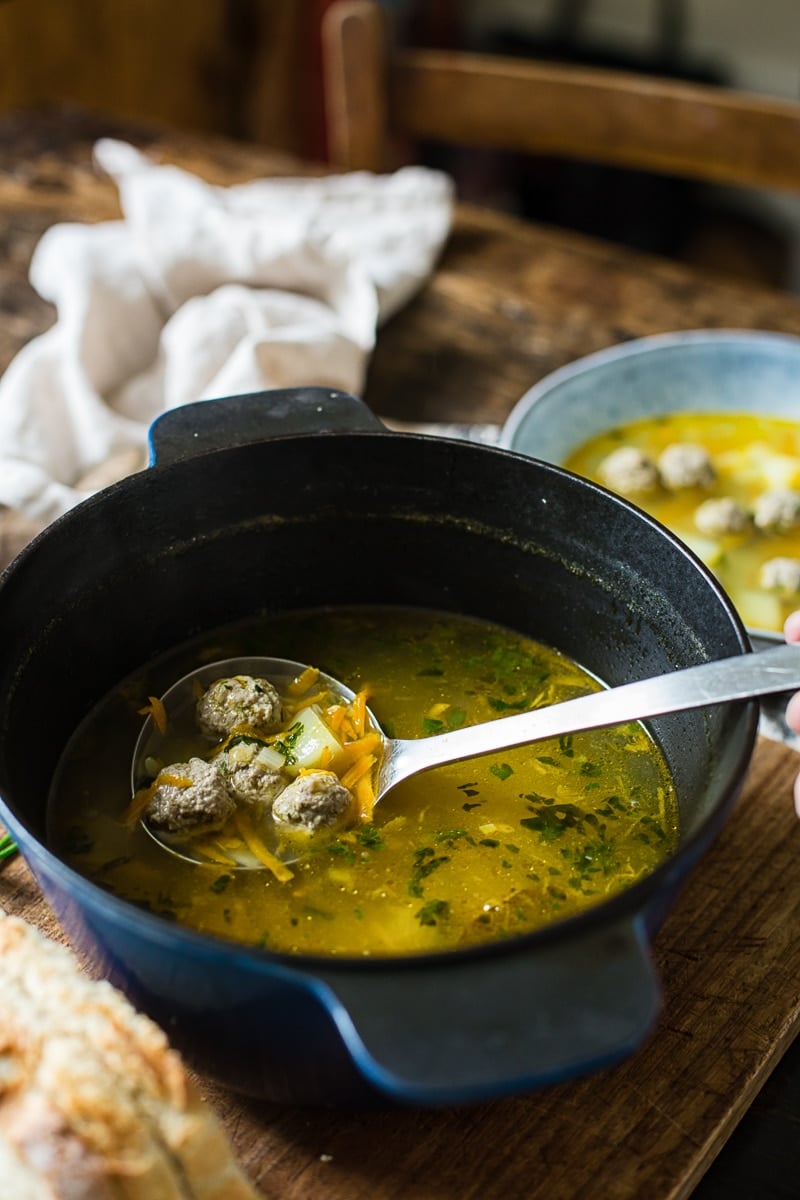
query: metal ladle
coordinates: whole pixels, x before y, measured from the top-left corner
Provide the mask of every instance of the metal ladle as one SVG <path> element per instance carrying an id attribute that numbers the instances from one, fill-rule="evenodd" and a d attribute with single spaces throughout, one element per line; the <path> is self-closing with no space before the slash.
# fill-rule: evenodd
<path id="1" fill-rule="evenodd" d="M 556 704 L 415 740 L 384 738 L 376 788 L 376 804 L 402 780 L 440 765 L 478 757 L 500 750 L 573 733 L 731 701 L 744 700 L 800 689 L 800 645 L 783 644 L 757 653 L 737 655 L 607 689 Z M 208 665 L 181 678 L 162 698 L 168 714 L 195 701 L 195 680 L 205 685 L 224 675 L 249 674 L 269 678 L 279 690 L 305 669 L 303 664 L 281 659 L 255 658 L 231 659 Z M 144 760 L 158 744 L 158 731 L 149 717 L 137 742 L 133 760 L 133 781 L 140 779 Z M 321 680 L 345 699 L 353 699 L 353 692 L 330 676 L 320 675 Z M 380 728 L 373 714 L 369 713 L 373 728 Z M 297 853 L 288 853 L 283 861 L 293 861 Z"/>

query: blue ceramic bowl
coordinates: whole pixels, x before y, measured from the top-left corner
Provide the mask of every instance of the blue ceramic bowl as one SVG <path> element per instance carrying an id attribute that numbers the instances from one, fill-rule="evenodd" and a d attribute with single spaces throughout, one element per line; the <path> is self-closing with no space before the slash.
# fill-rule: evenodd
<path id="1" fill-rule="evenodd" d="M 593 437 L 610 428 L 642 418 L 677 411 L 755 412 L 793 420 L 800 420 L 800 337 L 747 330 L 695 330 L 650 336 L 614 346 L 575 361 L 543 378 L 521 398 L 505 422 L 499 442 L 502 446 L 561 466 L 573 451 Z M 761 640 L 780 640 L 780 634 L 753 629 L 749 631 Z"/>

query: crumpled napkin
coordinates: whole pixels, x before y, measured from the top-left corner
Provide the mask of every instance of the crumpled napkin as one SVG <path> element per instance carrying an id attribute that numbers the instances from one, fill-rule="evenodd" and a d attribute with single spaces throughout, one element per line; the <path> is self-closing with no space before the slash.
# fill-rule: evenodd
<path id="1" fill-rule="evenodd" d="M 440 171 L 408 166 L 386 176 L 360 172 L 328 177 L 263 179 L 228 187 L 212 186 L 178 167 L 155 164 L 127 143 L 104 139 L 95 146 L 96 163 L 118 183 L 123 219 L 94 225 L 61 224 L 47 231 L 36 248 L 29 273 L 34 288 L 58 310 L 55 326 L 23 347 L 0 380 L 0 502 L 40 528 L 86 497 L 87 489 L 75 485 L 110 457 L 145 449 L 148 425 L 160 412 L 191 401 L 292 385 L 323 385 L 360 393 L 379 325 L 405 304 L 428 277 L 449 233 L 453 201 L 452 181 Z"/>

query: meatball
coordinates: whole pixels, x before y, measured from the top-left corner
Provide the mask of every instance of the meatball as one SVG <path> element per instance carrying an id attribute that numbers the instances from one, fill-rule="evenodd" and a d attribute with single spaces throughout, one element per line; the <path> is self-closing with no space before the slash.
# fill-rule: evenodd
<path id="1" fill-rule="evenodd" d="M 236 804 L 223 776 L 214 766 L 199 758 L 194 757 L 183 763 L 177 763 L 163 769 L 156 778 L 154 793 L 144 814 L 146 821 L 153 829 L 177 836 L 192 836 L 198 833 L 213 833 L 222 828 L 235 810 Z"/>
<path id="2" fill-rule="evenodd" d="M 760 583 L 764 589 L 789 593 L 800 593 L 800 559 L 789 557 L 775 557 L 765 562 L 762 566 L 760 576 Z"/>
<path id="3" fill-rule="evenodd" d="M 215 764 L 224 777 L 229 790 L 237 802 L 246 805 L 257 805 L 264 809 L 270 808 L 274 800 L 286 787 L 287 781 L 280 769 L 260 757 L 260 745 L 251 743 L 239 743 L 219 754 L 215 760 Z"/>
<path id="4" fill-rule="evenodd" d="M 296 828 L 311 831 L 327 826 L 332 826 L 345 814 L 352 801 L 352 794 L 339 780 L 334 773 L 321 770 L 301 775 L 284 790 L 274 802 L 272 812 L 275 820 Z"/>
<path id="5" fill-rule="evenodd" d="M 694 516 L 695 525 L 700 532 L 713 536 L 743 532 L 748 529 L 751 519 L 747 510 L 732 497 L 720 497 L 706 500 L 696 510 Z"/>
<path id="6" fill-rule="evenodd" d="M 663 485 L 672 491 L 695 487 L 710 488 L 716 480 L 716 471 L 705 448 L 693 443 L 672 443 L 664 449 L 658 459 L 658 467 Z"/>
<path id="7" fill-rule="evenodd" d="M 770 531 L 788 530 L 800 525 L 800 491 L 784 488 L 767 491 L 757 498 L 754 508 L 754 522 L 760 529 Z"/>
<path id="8" fill-rule="evenodd" d="M 197 707 L 197 720 L 200 728 L 207 737 L 214 739 L 227 736 L 235 727 L 246 726 L 261 736 L 275 731 L 281 724 L 283 715 L 280 697 L 272 683 L 262 678 L 241 675 L 214 681 L 199 700 Z"/>
<path id="9" fill-rule="evenodd" d="M 639 493 L 647 493 L 655 491 L 659 485 L 659 477 L 656 465 L 644 452 L 633 446 L 622 446 L 611 453 L 600 463 L 599 471 L 602 482 L 611 489 L 623 495 L 633 495 Z"/>

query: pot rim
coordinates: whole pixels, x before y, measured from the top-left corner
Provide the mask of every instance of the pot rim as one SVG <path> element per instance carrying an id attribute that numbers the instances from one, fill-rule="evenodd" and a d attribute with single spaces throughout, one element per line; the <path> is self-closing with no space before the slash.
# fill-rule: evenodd
<path id="1" fill-rule="evenodd" d="M 231 961 L 245 957 L 253 962 L 309 975 L 334 967 L 352 971 L 369 970 L 423 969 L 426 963 L 439 966 L 444 962 L 472 960 L 492 955 L 530 951 L 543 944 L 586 937 L 621 918 L 639 919 L 657 895 L 667 896 L 685 876 L 725 823 L 742 787 L 756 739 L 759 705 L 754 699 L 726 704 L 726 709 L 745 709 L 746 723 L 729 782 L 713 809 L 675 851 L 648 875 L 612 897 L 570 917 L 562 918 L 538 929 L 494 941 L 433 952 L 369 957 L 351 955 L 291 954 L 237 942 L 169 921 L 109 892 L 76 871 L 46 845 L 0 794 L 0 817 L 10 816 L 11 829 L 29 866 L 38 857 L 46 860 L 47 868 L 71 894 L 85 895 L 94 904 L 102 899 L 105 912 L 113 913 L 119 924 L 149 931 L 158 942 L 186 941 L 197 950 L 222 954 Z M 462 439 L 373 429 L 272 434 L 260 441 L 356 439 L 429 443 L 457 447 L 459 453 L 510 457 L 530 468 L 579 482 L 581 487 L 599 492 L 635 516 L 637 521 L 653 527 L 695 565 L 723 606 L 743 651 L 747 653 L 748 633 L 720 585 L 698 557 L 664 525 L 626 500 L 600 485 L 573 475 L 558 464 L 540 460 L 508 447 L 466 442 Z M 109 497 L 146 485 L 155 474 L 179 473 L 197 459 L 213 455 L 232 455 L 258 444 L 258 440 L 201 452 L 189 458 L 157 464 L 126 477 L 89 496 L 42 530 L 0 574 L 0 590 L 46 543 L 86 511 L 106 503 Z M 32 852 L 29 860 L 27 843 L 31 842 Z"/>

